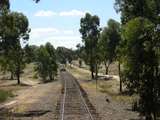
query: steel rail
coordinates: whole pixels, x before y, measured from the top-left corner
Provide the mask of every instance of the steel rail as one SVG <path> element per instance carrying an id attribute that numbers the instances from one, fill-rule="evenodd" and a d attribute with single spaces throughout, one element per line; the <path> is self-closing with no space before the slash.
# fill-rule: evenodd
<path id="1" fill-rule="evenodd" d="M 80 89 L 80 87 L 74 78 L 74 81 L 79 92 L 81 98 L 85 107 L 85 108 L 89 115 L 90 119 L 90 120 L 94 120 L 94 119 L 90 111 L 84 98 Z"/>
<path id="2" fill-rule="evenodd" d="M 72 79 L 74 80 L 72 80 L 76 86 L 76 89 L 78 89 L 79 94 L 82 101 L 82 105 L 83 104 L 86 111 L 89 115 L 90 120 L 94 120 L 94 119 L 89 109 L 89 107 L 88 107 L 86 102 L 84 98 L 80 89 L 80 87 L 77 82 L 75 78 Z M 63 101 L 62 106 L 61 119 L 61 120 L 65 120 L 64 119 L 65 114 L 64 116 L 65 113 L 65 108 L 66 96 L 67 90 L 66 79 L 64 79 L 64 92 L 63 99 L 62 103 Z"/>
<path id="3" fill-rule="evenodd" d="M 64 78 L 64 94 L 63 98 L 62 107 L 61 120 L 64 120 L 64 111 L 65 105 L 66 93 L 67 88 L 66 87 L 66 80 Z"/>

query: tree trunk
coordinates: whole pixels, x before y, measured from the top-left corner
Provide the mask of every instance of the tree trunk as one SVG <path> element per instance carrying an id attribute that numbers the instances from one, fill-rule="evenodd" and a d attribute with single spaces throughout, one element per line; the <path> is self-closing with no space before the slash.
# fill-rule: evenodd
<path id="1" fill-rule="evenodd" d="M 147 113 L 146 118 L 146 120 L 152 120 L 152 115 Z"/>
<path id="2" fill-rule="evenodd" d="M 96 76 L 95 76 L 97 80 L 98 76 L 98 66 L 96 62 Z"/>
<path id="3" fill-rule="evenodd" d="M 122 91 L 122 84 L 121 71 L 121 66 L 120 62 L 118 62 L 118 66 L 119 74 L 120 86 L 120 94 Z"/>
<path id="4" fill-rule="evenodd" d="M 53 80 L 52 75 L 49 75 L 49 78 L 51 82 Z"/>
<path id="5" fill-rule="evenodd" d="M 17 83 L 19 86 L 20 82 L 20 77 L 18 73 L 17 78 Z"/>
<path id="6" fill-rule="evenodd" d="M 94 78 L 94 66 L 93 57 L 91 53 L 90 64 L 91 76 L 93 80 Z"/>
<path id="7" fill-rule="evenodd" d="M 21 73 L 20 66 L 20 61 L 18 61 L 16 73 L 17 79 L 17 83 L 19 86 L 20 82 L 20 71 Z"/>
<path id="8" fill-rule="evenodd" d="M 157 120 L 156 113 L 155 111 L 153 114 L 154 120 Z"/>
<path id="9" fill-rule="evenodd" d="M 11 74 L 10 79 L 11 80 L 15 79 L 14 78 L 13 75 L 14 77 L 13 72 L 11 72 L 10 76 Z"/>
<path id="10" fill-rule="evenodd" d="M 79 60 L 79 68 L 83 67 L 82 66 L 82 62 L 83 61 Z"/>
<path id="11" fill-rule="evenodd" d="M 93 80 L 94 78 L 94 73 L 95 72 L 91 71 L 91 76 Z"/>
<path id="12" fill-rule="evenodd" d="M 107 76 L 108 75 L 109 69 L 109 67 L 110 63 L 105 63 L 105 70 L 106 68 L 105 72 Z"/>
<path id="13" fill-rule="evenodd" d="M 53 74 L 50 74 L 49 77 L 50 81 L 54 80 L 54 78 Z"/>
<path id="14" fill-rule="evenodd" d="M 106 75 L 108 75 L 108 66 L 106 66 Z"/>

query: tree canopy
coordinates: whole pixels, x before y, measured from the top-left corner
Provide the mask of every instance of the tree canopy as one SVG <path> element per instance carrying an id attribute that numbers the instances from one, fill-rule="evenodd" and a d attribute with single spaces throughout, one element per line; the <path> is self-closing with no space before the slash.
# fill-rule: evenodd
<path id="1" fill-rule="evenodd" d="M 120 40 L 121 40 L 120 31 L 120 23 L 119 23 L 116 21 L 112 19 L 111 18 L 108 22 L 107 27 L 103 28 L 103 30 L 100 36 L 99 46 L 101 54 L 101 58 L 104 63 L 106 67 L 106 74 L 108 74 L 108 68 L 111 63 L 116 59 L 116 49 L 119 44 Z"/>
<path id="2" fill-rule="evenodd" d="M 84 48 L 85 46 L 85 51 L 88 56 L 86 60 L 86 63 L 89 64 L 92 77 L 93 79 L 94 77 L 94 72 L 96 69 L 97 64 L 96 63 L 96 59 L 97 55 L 96 54 L 97 48 L 97 44 L 99 39 L 100 31 L 100 22 L 99 17 L 95 15 L 93 16 L 88 13 L 87 12 L 84 18 L 81 18 L 80 23 L 80 30 L 79 30 L 82 35 L 82 38 L 85 45 Z"/>
<path id="3" fill-rule="evenodd" d="M 138 93 L 139 97 L 139 112 L 146 116 L 146 120 L 150 120 L 155 119 L 157 118 L 157 114 L 159 111 L 159 103 L 160 105 L 159 98 L 160 98 L 159 81 L 160 72 L 159 65 L 159 58 L 157 52 L 159 49 L 158 45 L 160 41 L 159 42 L 159 37 L 160 33 L 157 27 L 159 24 L 159 13 L 160 7 L 159 0 L 140 0 L 142 1 L 134 0 L 116 0 L 115 6 L 118 11 L 121 12 L 121 19 L 123 24 L 122 31 L 122 40 L 121 51 L 123 51 L 122 56 L 123 56 L 125 60 L 123 63 L 124 70 L 123 72 L 125 77 L 124 82 L 127 86 L 127 87 L 130 91 Z"/>
<path id="4" fill-rule="evenodd" d="M 46 43 L 45 46 L 41 45 L 37 52 L 36 68 L 36 70 L 37 72 L 44 82 L 49 81 L 47 80 L 51 81 L 54 80 L 55 76 L 56 76 L 57 72 L 58 65 L 57 64 L 56 53 L 54 48 L 50 43 Z"/>
<path id="5" fill-rule="evenodd" d="M 0 53 L 2 57 L 3 55 L 3 61 L 7 60 L 6 61 L 8 62 L 1 62 L 1 66 L 2 65 L 4 69 L 2 70 L 8 70 L 10 71 L 12 75 L 16 76 L 17 80 L 18 80 L 18 84 L 20 84 L 20 75 L 22 72 L 23 67 L 24 69 L 23 55 L 24 51 L 23 51 L 20 43 L 21 39 L 23 42 L 29 39 L 29 33 L 30 31 L 29 26 L 29 22 L 27 18 L 24 14 L 16 12 L 13 12 L 9 10 L 9 1 L 7 0 L 2 0 L 0 5 L 2 6 L 2 9 L 0 9 L 1 12 L 0 17 Z"/>
<path id="6" fill-rule="evenodd" d="M 10 5 L 9 0 L 1 0 L 0 3 L 0 11 L 2 11 L 2 9 L 9 9 L 10 7 Z"/>
<path id="7" fill-rule="evenodd" d="M 1 16 L 0 17 L 0 27 L 1 25 L 0 32 L 0 36 L 1 42 L 0 40 L 1 45 L 1 49 L 6 50 L 13 46 L 15 45 L 13 44 L 17 44 L 17 43 L 20 39 L 24 40 L 28 40 L 29 36 L 30 29 L 28 28 L 29 24 L 27 17 L 22 14 L 22 13 L 13 12 L 9 12 Z"/>
<path id="8" fill-rule="evenodd" d="M 157 22 L 159 21 L 157 17 L 159 15 L 160 7 L 160 1 L 158 0 L 116 0 L 115 5 L 115 9 L 116 7 L 117 12 L 121 12 L 121 15 L 122 23 L 125 23 L 129 21 L 129 20 L 139 16 L 144 17 L 149 19 L 153 22 Z"/>

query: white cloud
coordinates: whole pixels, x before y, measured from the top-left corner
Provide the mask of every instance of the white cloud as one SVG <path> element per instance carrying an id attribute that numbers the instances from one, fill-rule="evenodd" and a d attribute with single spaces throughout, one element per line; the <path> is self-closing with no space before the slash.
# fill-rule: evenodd
<path id="1" fill-rule="evenodd" d="M 62 30 L 55 28 L 33 28 L 30 34 L 30 38 L 29 42 L 30 44 L 39 45 L 45 44 L 46 42 L 50 42 L 56 47 L 60 46 L 64 46 L 68 48 L 73 48 L 75 49 L 77 44 L 81 42 L 81 38 L 79 33 L 77 32 L 79 31 L 73 30 Z"/>
<path id="2" fill-rule="evenodd" d="M 54 28 L 33 28 L 35 29 L 31 29 L 31 33 L 30 34 L 31 38 L 35 38 L 35 39 L 40 37 L 41 36 L 45 37 L 54 35 L 59 34 L 60 31 L 58 29 Z"/>
<path id="3" fill-rule="evenodd" d="M 59 33 L 59 30 L 55 28 L 49 27 L 47 28 L 36 28 L 32 29 L 32 32 L 35 33 L 43 33 L 46 32 L 44 33 L 52 32 Z"/>
<path id="4" fill-rule="evenodd" d="M 65 30 L 62 32 L 66 35 L 73 35 L 74 33 L 74 31 L 72 30 Z"/>
<path id="5" fill-rule="evenodd" d="M 67 48 L 69 48 L 76 49 L 76 45 L 79 43 L 81 43 L 81 39 L 80 36 L 58 36 L 60 37 L 55 37 L 49 38 L 42 42 L 44 42 L 44 43 L 48 41 L 52 43 L 54 46 L 55 47 L 57 48 L 59 46 L 63 46 Z"/>
<path id="6" fill-rule="evenodd" d="M 74 10 L 66 11 L 59 12 L 55 12 L 48 10 L 49 11 L 42 10 L 37 12 L 34 14 L 34 16 L 39 17 L 46 17 L 59 16 L 63 17 L 64 16 L 74 16 L 77 17 L 75 16 L 80 17 L 84 16 L 87 11 Z"/>
<path id="7" fill-rule="evenodd" d="M 80 36 L 57 36 L 53 37 L 47 38 L 47 40 L 80 40 Z"/>
<path id="8" fill-rule="evenodd" d="M 86 12 L 81 11 L 77 10 L 73 10 L 69 11 L 64 11 L 59 13 L 60 16 L 84 16 Z"/>
<path id="9" fill-rule="evenodd" d="M 37 12 L 36 11 L 35 16 L 40 17 L 51 17 L 56 15 L 58 14 L 52 11 L 51 11 L 47 10 L 49 11 L 42 10 Z"/>

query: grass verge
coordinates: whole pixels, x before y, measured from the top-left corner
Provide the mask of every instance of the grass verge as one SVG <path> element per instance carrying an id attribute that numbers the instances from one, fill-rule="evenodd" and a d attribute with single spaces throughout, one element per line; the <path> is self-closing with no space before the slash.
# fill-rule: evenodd
<path id="1" fill-rule="evenodd" d="M 0 103 L 1 103 L 7 100 L 8 98 L 13 97 L 14 97 L 13 93 L 11 91 L 1 90 L 0 91 Z"/>
<path id="2" fill-rule="evenodd" d="M 69 67 L 71 66 L 67 66 L 67 70 L 71 73 L 78 79 L 86 80 L 90 80 L 91 79 L 90 74 L 91 73 L 87 70 L 80 68 L 79 68 L 75 66 Z"/>
<path id="3" fill-rule="evenodd" d="M 137 100 L 137 96 L 136 95 L 130 96 L 126 94 L 123 94 L 119 93 L 119 81 L 115 79 L 112 79 L 108 80 L 98 80 L 98 84 L 97 88 L 99 92 L 109 95 L 112 99 L 116 101 L 123 102 L 132 103 L 136 98 Z M 86 82 L 84 83 L 85 80 L 89 80 L 90 78 L 90 72 L 87 70 L 73 66 L 71 67 L 67 66 L 67 70 L 71 73 L 73 74 L 73 76 L 80 80 L 84 80 L 82 84 L 81 82 L 82 87 L 90 89 L 96 89 L 96 84 L 95 80 L 88 82 Z"/>

